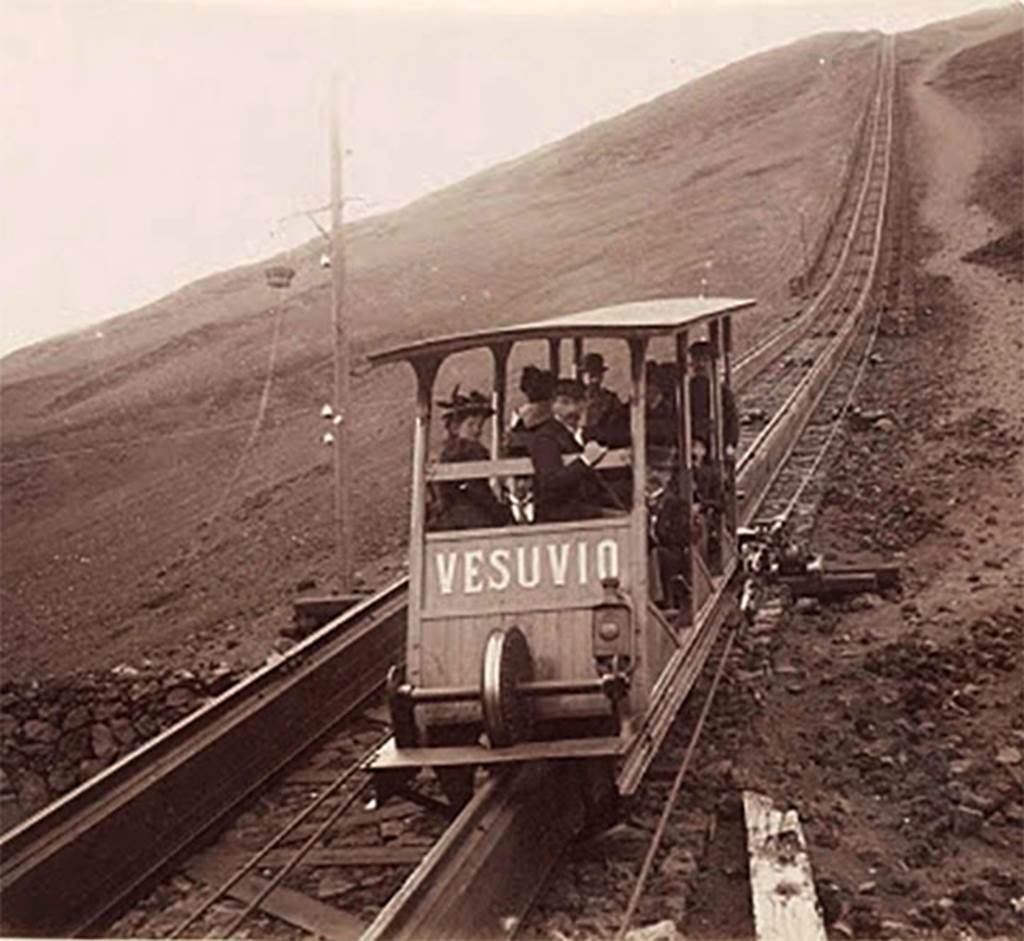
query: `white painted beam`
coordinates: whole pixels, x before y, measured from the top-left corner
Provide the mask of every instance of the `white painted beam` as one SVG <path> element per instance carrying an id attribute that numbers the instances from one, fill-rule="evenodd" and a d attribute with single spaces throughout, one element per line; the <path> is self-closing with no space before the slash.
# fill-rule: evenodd
<path id="1" fill-rule="evenodd" d="M 826 933 L 816 893 L 804 836 L 795 810 L 779 811 L 768 796 L 744 790 L 743 801 L 746 826 L 752 899 L 757 941 L 826 941 Z"/>

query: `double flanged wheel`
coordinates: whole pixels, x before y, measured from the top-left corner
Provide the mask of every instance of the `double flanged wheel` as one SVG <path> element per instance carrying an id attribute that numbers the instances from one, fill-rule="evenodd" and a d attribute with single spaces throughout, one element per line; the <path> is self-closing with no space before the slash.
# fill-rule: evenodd
<path id="1" fill-rule="evenodd" d="M 528 739 L 533 725 L 533 712 L 531 698 L 520 689 L 521 684 L 531 681 L 534 675 L 532 658 L 526 638 L 517 627 L 506 630 L 495 629 L 488 637 L 484 649 L 482 663 L 481 697 L 484 726 L 492 747 L 507 747 Z"/>

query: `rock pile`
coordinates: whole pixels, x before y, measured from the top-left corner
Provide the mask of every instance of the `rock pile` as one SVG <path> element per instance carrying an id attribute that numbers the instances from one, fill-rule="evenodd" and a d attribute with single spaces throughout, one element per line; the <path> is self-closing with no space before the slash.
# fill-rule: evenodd
<path id="1" fill-rule="evenodd" d="M 239 678 L 229 668 L 217 665 L 201 673 L 184 670 L 170 672 L 119 665 L 110 671 L 85 673 L 42 680 L 5 682 L 0 688 L 0 819 L 5 830 L 91 777 L 232 685 Z"/>

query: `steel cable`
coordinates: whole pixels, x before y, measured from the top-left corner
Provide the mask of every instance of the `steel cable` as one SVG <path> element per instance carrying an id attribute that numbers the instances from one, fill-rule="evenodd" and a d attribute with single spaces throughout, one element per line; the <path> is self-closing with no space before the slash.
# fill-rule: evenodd
<path id="1" fill-rule="evenodd" d="M 708 693 L 682 762 L 678 770 L 663 808 L 662 813 L 645 857 L 622 922 L 616 937 L 616 941 L 623 941 L 631 923 L 646 884 L 656 853 L 660 847 L 669 818 L 679 794 L 683 780 L 687 772 L 723 672 L 736 634 L 734 629 L 728 636 Z"/>

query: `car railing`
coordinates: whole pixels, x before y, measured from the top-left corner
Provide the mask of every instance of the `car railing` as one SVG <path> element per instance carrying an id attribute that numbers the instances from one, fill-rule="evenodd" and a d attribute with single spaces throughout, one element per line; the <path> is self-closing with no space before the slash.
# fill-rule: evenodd
<path id="1" fill-rule="evenodd" d="M 430 461 L 426 468 L 426 480 L 433 482 L 487 478 L 495 478 L 529 476 L 535 473 L 531 458 L 505 458 L 492 460 L 450 462 Z M 610 450 L 593 468 L 599 471 L 629 467 L 632 463 L 631 451 L 627 448 Z M 580 453 L 562 455 L 566 465 L 580 457 Z"/>

